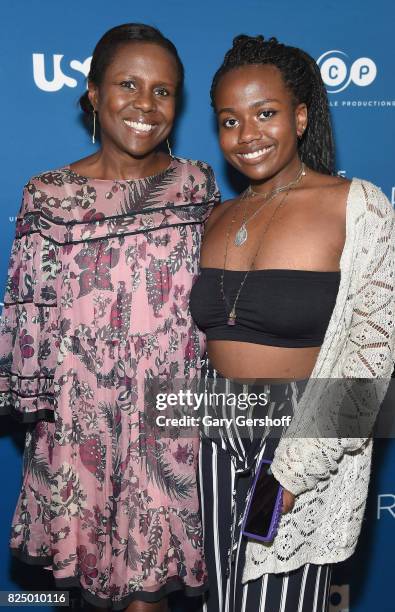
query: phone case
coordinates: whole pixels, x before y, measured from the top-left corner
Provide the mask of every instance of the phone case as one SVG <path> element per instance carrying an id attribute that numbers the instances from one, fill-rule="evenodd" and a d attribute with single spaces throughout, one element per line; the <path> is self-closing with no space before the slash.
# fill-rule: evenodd
<path id="1" fill-rule="evenodd" d="M 279 488 L 274 506 L 269 528 L 267 534 L 263 536 L 246 531 L 245 526 L 247 522 L 254 491 L 260 474 L 262 463 L 271 464 L 273 461 L 262 459 L 257 470 L 249 498 L 249 501 L 244 516 L 242 527 L 242 534 L 248 537 L 265 542 L 272 542 L 277 534 L 279 523 L 281 518 L 282 510 L 283 487 L 280 484 Z"/>

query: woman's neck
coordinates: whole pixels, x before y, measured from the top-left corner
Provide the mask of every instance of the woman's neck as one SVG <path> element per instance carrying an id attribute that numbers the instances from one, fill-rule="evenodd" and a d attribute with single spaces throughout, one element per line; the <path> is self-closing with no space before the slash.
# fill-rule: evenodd
<path id="1" fill-rule="evenodd" d="M 250 185 L 252 190 L 256 193 L 260 193 L 265 194 L 288 184 L 297 178 L 302 166 L 302 163 L 298 156 L 297 156 L 288 164 L 272 176 L 266 178 L 262 181 L 252 181 Z"/>
<path id="2" fill-rule="evenodd" d="M 92 158 L 92 170 L 97 178 L 108 179 L 121 179 L 126 180 L 142 178 L 157 174 L 165 170 L 169 165 L 171 159 L 168 154 L 160 151 L 155 151 L 144 157 L 136 158 L 126 153 L 115 153 L 105 146 Z"/>

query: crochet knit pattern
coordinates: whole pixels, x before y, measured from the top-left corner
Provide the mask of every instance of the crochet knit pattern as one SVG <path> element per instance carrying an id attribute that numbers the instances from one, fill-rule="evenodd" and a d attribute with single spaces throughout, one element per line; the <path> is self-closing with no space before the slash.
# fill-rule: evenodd
<path id="1" fill-rule="evenodd" d="M 395 265 L 394 258 L 395 233 L 393 208 L 380 190 L 369 182 L 353 178 L 347 200 L 346 239 L 340 262 L 341 282 L 335 307 L 316 364 L 304 393 L 295 411 L 293 421 L 278 446 L 272 466 L 272 473 L 285 488 L 296 495 L 294 508 L 282 517 L 277 535 L 272 545 L 248 542 L 243 581 L 253 580 L 265 573 L 279 573 L 293 570 L 306 563 L 325 564 L 344 560 L 354 552 L 360 531 L 367 495 L 370 472 L 372 441 L 368 436 L 386 391 L 393 368 L 395 339 L 394 315 L 395 311 L 394 294 Z M 340 416 L 347 415 L 351 437 L 344 437 L 344 432 L 334 436 L 333 425 Z M 366 379 L 358 385 L 355 379 Z"/>

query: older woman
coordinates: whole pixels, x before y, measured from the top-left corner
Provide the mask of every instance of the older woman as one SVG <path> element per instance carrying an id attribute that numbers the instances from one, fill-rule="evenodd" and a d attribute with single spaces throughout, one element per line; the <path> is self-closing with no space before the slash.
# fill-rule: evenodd
<path id="1" fill-rule="evenodd" d="M 358 538 L 366 498 L 371 450 L 367 420 L 352 429 L 328 429 L 328 422 L 356 423 L 359 408 L 367 405 L 358 388 L 351 393 L 340 384 L 329 388 L 317 379 L 382 378 L 381 394 L 392 371 L 394 348 L 394 211 L 385 197 L 374 185 L 358 179 L 346 180 L 334 176 L 334 151 L 326 93 L 317 64 L 303 51 L 268 39 L 238 35 L 214 78 L 210 96 L 218 119 L 220 145 L 227 161 L 249 181 L 246 192 L 216 208 L 207 222 L 201 260 L 201 273 L 191 292 L 191 312 L 208 339 L 209 369 L 217 385 L 225 381 L 227 390 L 245 391 L 249 379 L 270 383 L 270 415 L 295 414 L 291 426 L 280 442 L 262 426 L 245 433 L 235 426 L 235 408 L 229 425 L 216 432 L 208 429 L 202 439 L 200 474 L 209 577 L 212 586 L 205 609 L 211 611 L 309 612 L 327 609 L 331 564 L 351 556 Z M 260 457 L 273 460 L 271 472 L 283 487 L 283 515 L 272 545 L 242 538 L 241 525 L 253 476 Z M 252 417 L 268 414 L 267 407 L 255 405 L 248 411 Z M 246 391 L 261 389 L 257 382 Z M 218 411 L 226 414 L 225 404 Z"/>
<path id="2" fill-rule="evenodd" d="M 23 485 L 12 524 L 11 550 L 23 562 L 50 567 L 58 587 L 81 587 L 83 597 L 94 605 L 132 612 L 165 611 L 167 594 L 180 589 L 191 597 L 207 590 L 196 482 L 197 439 L 156 439 L 147 431 L 144 381 L 159 377 L 193 378 L 200 367 L 201 335 L 189 316 L 188 297 L 193 278 L 197 274 L 202 226 L 218 196 L 212 171 L 205 163 L 175 158 L 163 146 L 172 129 L 183 80 L 183 67 L 174 45 L 156 29 L 142 24 L 126 24 L 109 30 L 96 45 L 82 107 L 91 119 L 94 141 L 100 128 L 101 148 L 93 155 L 67 166 L 35 176 L 25 187 L 11 258 L 0 335 L 0 402 L 3 410 L 32 425 L 26 439 Z"/>

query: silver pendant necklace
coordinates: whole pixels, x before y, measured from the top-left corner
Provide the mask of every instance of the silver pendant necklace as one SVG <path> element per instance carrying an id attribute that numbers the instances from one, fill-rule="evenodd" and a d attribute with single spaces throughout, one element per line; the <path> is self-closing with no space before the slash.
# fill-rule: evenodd
<path id="1" fill-rule="evenodd" d="M 291 189 L 301 181 L 302 177 L 306 175 L 304 162 L 302 162 L 299 172 L 294 180 L 287 184 L 274 189 L 265 194 L 260 194 L 256 192 L 249 186 L 242 196 L 242 199 L 246 199 L 249 197 L 262 197 L 264 200 L 261 205 L 250 217 L 246 218 L 247 214 L 247 204 L 245 205 L 242 224 L 236 233 L 234 239 L 234 245 L 238 247 L 242 246 L 248 239 L 248 231 L 246 225 L 250 221 L 261 211 L 263 207 L 271 201 L 280 193 Z"/>
<path id="2" fill-rule="evenodd" d="M 234 213 L 227 230 L 224 257 L 224 262 L 220 280 L 220 287 L 221 293 L 227 314 L 227 326 L 235 326 L 237 323 L 237 305 L 240 294 L 262 247 L 263 239 L 268 231 L 275 216 L 282 207 L 289 192 L 306 174 L 303 162 L 301 168 L 295 180 L 290 183 L 271 192 L 266 197 L 266 202 L 273 198 L 282 191 L 286 191 L 284 195 L 273 211 L 260 238 L 257 249 L 249 266 L 243 277 L 232 305 L 228 300 L 225 293 L 224 282 L 230 236 L 232 226 L 235 222 L 237 211 L 240 207 L 241 199 L 237 202 Z M 261 207 L 246 220 L 246 215 L 245 211 L 242 224 L 236 234 L 234 240 L 235 246 L 240 246 L 246 242 L 248 235 L 246 224 L 263 208 Z"/>
<path id="3" fill-rule="evenodd" d="M 239 229 L 236 233 L 234 240 L 234 242 L 235 246 L 239 247 L 243 245 L 246 241 L 248 237 L 248 234 L 247 229 L 244 222 L 243 223 Z"/>
<path id="4" fill-rule="evenodd" d="M 220 280 L 220 288 L 223 300 L 229 311 L 227 321 L 227 325 L 232 326 L 236 325 L 237 321 L 237 317 L 236 308 L 240 294 L 249 275 L 252 269 L 256 259 L 261 249 L 263 241 L 263 238 L 267 232 L 274 218 L 278 211 L 283 205 L 286 198 L 291 188 L 289 188 L 284 194 L 281 200 L 274 210 L 262 234 L 259 244 L 248 269 L 245 273 L 236 295 L 233 305 L 229 304 L 228 300 L 225 294 L 224 283 L 224 277 L 226 268 L 230 231 L 236 215 L 236 210 L 228 228 L 224 256 L 224 262 Z"/>

